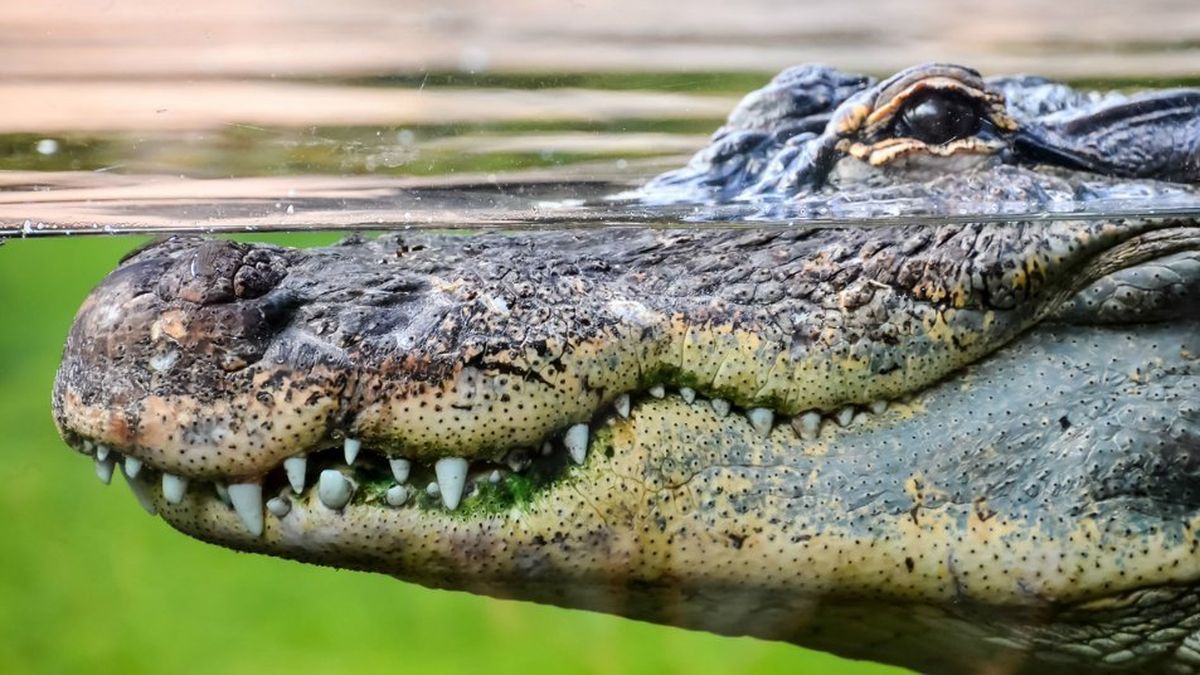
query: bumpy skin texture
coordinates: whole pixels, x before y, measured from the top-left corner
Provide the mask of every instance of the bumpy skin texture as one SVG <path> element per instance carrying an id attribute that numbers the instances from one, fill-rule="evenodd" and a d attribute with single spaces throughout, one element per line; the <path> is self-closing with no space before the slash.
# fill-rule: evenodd
<path id="1" fill-rule="evenodd" d="M 1165 198 L 1179 193 L 1173 186 L 1158 182 L 1081 180 L 1070 172 L 1057 181 L 1053 176 L 1063 169 L 1103 176 L 1192 183 L 1200 181 L 1200 91 L 1187 89 L 1155 91 L 1126 95 L 1110 92 L 1081 92 L 1038 77 L 1001 77 L 984 80 L 973 70 L 952 65 L 934 64 L 909 69 L 878 83 L 860 75 L 848 75 L 823 66 L 805 65 L 784 70 L 764 88 L 745 97 L 713 139 L 686 167 L 660 175 L 633 195 L 650 203 L 762 201 L 783 215 L 816 213 L 837 215 L 846 205 L 885 205 L 904 198 L 904 213 L 938 212 L 964 202 L 978 212 L 988 212 L 991 204 L 1011 202 L 1034 206 L 1148 195 Z M 945 92 L 978 105 L 979 129 L 948 143 L 926 143 L 907 129 L 906 104 L 914 107 L 925 97 Z M 860 208 L 854 215 L 872 214 Z"/>
<path id="2" fill-rule="evenodd" d="M 306 251 L 196 239 L 171 239 L 130 255 L 87 299 L 70 334 L 54 393 L 55 416 L 66 441 L 88 454 L 120 454 L 143 463 L 129 481 L 146 506 L 186 533 L 234 548 L 387 574 L 429 585 L 609 612 L 678 626 L 778 639 L 935 672 L 1128 670 L 1191 673 L 1200 669 L 1200 461 L 1200 224 L 1190 219 L 1103 219 L 763 230 L 618 230 L 441 236 L 390 235 Z M 745 101 L 689 167 L 656 179 L 639 195 L 644 201 L 752 199 L 771 204 L 864 203 L 899 195 L 927 206 L 999 196 L 1036 202 L 1051 194 L 1080 201 L 1126 194 L 1195 196 L 1197 131 L 1193 91 L 1121 96 L 1079 93 L 1031 77 L 984 81 L 967 69 L 934 64 L 877 83 L 813 66 L 791 70 Z M 213 485 L 259 486 L 274 504 L 258 534 L 243 499 L 231 505 Z M 443 462 L 463 459 L 468 475 L 459 505 Z M 290 488 L 280 464 L 300 456 L 308 463 Z M 159 479 L 191 482 L 184 496 L 168 500 Z M 363 445 L 355 462 L 340 457 L 344 437 Z M 348 504 L 323 491 L 328 484 L 352 486 Z M 389 473 L 386 458 L 407 460 L 402 478 Z"/>

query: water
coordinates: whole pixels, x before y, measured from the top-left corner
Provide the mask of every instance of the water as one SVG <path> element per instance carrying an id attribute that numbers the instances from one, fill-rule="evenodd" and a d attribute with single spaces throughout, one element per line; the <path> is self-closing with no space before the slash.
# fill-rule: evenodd
<path id="1" fill-rule="evenodd" d="M 249 9 L 225 0 L 184 7 L 161 0 L 132 6 L 78 3 L 48 7 L 0 9 L 0 27 L 8 36 L 0 51 L 0 238 L 60 233 L 346 229 L 433 227 L 559 227 L 634 224 L 818 225 L 846 221 L 976 217 L 970 204 L 942 213 L 914 213 L 902 202 L 833 212 L 802 210 L 644 208 L 605 199 L 687 160 L 740 97 L 787 65 L 815 60 L 881 76 L 919 61 L 954 60 L 989 73 L 1034 72 L 1097 88 L 1200 84 L 1200 17 L 1185 0 L 1156 0 L 1130 13 L 1111 0 L 1105 9 L 1034 2 L 957 4 L 933 0 L 892 8 L 857 0 L 838 5 L 702 2 L 683 12 L 628 1 L 578 6 L 540 0 L 501 10 L 418 1 L 399 9 L 375 0 L 353 0 L 333 12 L 288 0 L 271 0 Z M 1194 213 L 1197 204 L 1132 201 L 1089 205 L 1085 216 L 1135 212 Z M 985 218 L 1078 216 L 1076 205 L 992 205 Z"/>

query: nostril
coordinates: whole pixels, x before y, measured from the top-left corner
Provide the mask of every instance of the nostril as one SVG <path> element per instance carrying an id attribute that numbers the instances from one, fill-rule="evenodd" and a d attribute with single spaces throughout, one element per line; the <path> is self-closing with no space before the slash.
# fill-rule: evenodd
<path id="1" fill-rule="evenodd" d="M 222 240 L 210 240 L 199 244 L 190 254 L 179 256 L 174 264 L 166 270 L 157 287 L 158 296 L 167 301 L 177 299 L 197 305 L 209 305 L 225 303 L 238 299 L 257 298 L 269 292 L 287 274 L 282 259 L 278 251 Z"/>

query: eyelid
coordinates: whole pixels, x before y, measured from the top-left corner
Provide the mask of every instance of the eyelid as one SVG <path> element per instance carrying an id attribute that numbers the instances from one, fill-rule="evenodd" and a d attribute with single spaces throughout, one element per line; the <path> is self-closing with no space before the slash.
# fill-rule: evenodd
<path id="1" fill-rule="evenodd" d="M 893 96 L 885 102 L 876 106 L 866 118 L 861 134 L 863 138 L 869 139 L 887 135 L 908 105 L 911 100 L 928 92 L 951 92 L 967 100 L 975 102 L 979 107 L 981 116 L 1002 131 L 1015 131 L 1018 127 L 1017 123 L 1006 111 L 1003 98 L 998 94 L 971 86 L 951 77 L 936 76 L 923 79 L 913 83 Z"/>
<path id="2" fill-rule="evenodd" d="M 969 137 L 954 140 L 944 144 L 930 145 L 916 139 L 906 138 L 893 138 L 870 145 L 858 143 L 847 144 L 843 149 L 849 155 L 876 167 L 883 166 L 900 159 L 913 155 L 929 155 L 948 157 L 958 154 L 993 154 L 1003 149 L 1006 144 L 997 140 L 986 140 L 975 137 Z"/>

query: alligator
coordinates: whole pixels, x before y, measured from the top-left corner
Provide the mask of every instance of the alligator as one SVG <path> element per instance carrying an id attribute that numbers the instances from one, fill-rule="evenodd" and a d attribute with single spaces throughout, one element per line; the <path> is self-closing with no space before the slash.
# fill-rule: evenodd
<path id="1" fill-rule="evenodd" d="M 67 445 L 89 457 L 105 484 L 119 467 L 141 505 L 187 535 L 235 549 L 393 576 L 423 585 L 603 612 L 672 626 L 781 641 L 930 672 L 1200 672 L 1200 219 L 1183 215 L 1071 215 L 1090 204 L 1197 195 L 1200 178 L 1200 91 L 1087 92 L 1035 77 L 984 78 L 969 68 L 932 63 L 880 81 L 815 65 L 788 69 L 744 100 L 689 165 L 653 179 L 631 197 L 652 204 L 795 206 L 898 204 L 921 218 L 763 228 L 687 226 L 445 234 L 392 233 L 310 250 L 176 236 L 133 251 L 86 299 L 70 331 L 52 395 L 55 420 Z M 947 205 L 1015 202 L 1061 217 L 942 219 L 932 216 Z"/>

